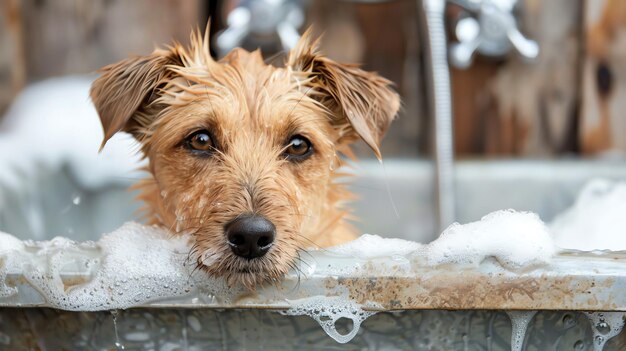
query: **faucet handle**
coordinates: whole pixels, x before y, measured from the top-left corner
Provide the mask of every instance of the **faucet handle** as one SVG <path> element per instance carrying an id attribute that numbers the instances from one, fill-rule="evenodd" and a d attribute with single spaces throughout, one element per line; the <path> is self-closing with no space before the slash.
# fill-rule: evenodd
<path id="1" fill-rule="evenodd" d="M 539 54 L 539 46 L 537 42 L 533 40 L 529 39 L 522 34 L 517 27 L 513 27 L 507 34 L 508 38 L 513 45 L 517 52 L 524 58 L 529 60 L 533 60 L 537 58 Z"/>
<path id="2" fill-rule="evenodd" d="M 303 0 L 242 0 L 237 7 L 228 14 L 227 21 L 227 28 L 217 35 L 217 49 L 222 57 L 235 47 L 240 46 L 249 38 L 256 40 L 256 44 L 267 42 L 267 38 L 273 38 L 276 33 L 284 50 L 289 50 L 295 46 L 300 37 L 298 29 L 305 21 Z"/>
<path id="3" fill-rule="evenodd" d="M 451 44 L 450 49 L 450 60 L 451 64 L 458 68 L 468 68 L 472 63 L 474 54 L 478 48 L 482 40 L 479 34 L 480 30 L 480 25 L 477 20 L 471 17 L 467 17 L 458 21 L 456 28 L 456 36 L 460 42 Z"/>
<path id="4" fill-rule="evenodd" d="M 517 0 L 449 0 L 462 7 L 476 16 L 463 18 L 457 22 L 455 32 L 459 42 L 450 46 L 450 60 L 453 65 L 460 68 L 467 68 L 472 62 L 474 53 L 478 52 L 486 56 L 498 57 L 503 56 L 514 49 L 526 60 L 533 60 L 537 58 L 539 53 L 539 46 L 536 41 L 527 38 L 520 31 L 513 13 Z"/>

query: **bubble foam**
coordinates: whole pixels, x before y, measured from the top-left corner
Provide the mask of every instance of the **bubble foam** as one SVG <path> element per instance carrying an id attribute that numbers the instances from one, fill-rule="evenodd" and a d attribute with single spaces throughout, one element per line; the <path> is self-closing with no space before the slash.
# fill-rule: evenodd
<path id="1" fill-rule="evenodd" d="M 562 248 L 582 250 L 601 250 L 605 249 L 616 250 L 626 250 L 626 235 L 623 234 L 626 226 L 626 182 L 616 182 L 604 179 L 594 179 L 584 186 L 573 206 L 562 213 L 551 222 L 551 229 L 554 233 L 556 244 Z"/>
<path id="2" fill-rule="evenodd" d="M 92 242 L 79 243 L 63 238 L 56 238 L 47 242 L 22 242 L 6 234 L 0 237 L 3 248 L 0 255 L 6 262 L 6 269 L 23 273 L 28 282 L 40 292 L 49 306 L 67 310 L 93 311 L 97 310 L 122 309 L 166 298 L 172 298 L 188 294 L 194 285 L 190 272 L 184 264 L 190 247 L 185 236 L 173 237 L 165 230 L 157 227 L 146 226 L 131 222 L 124 225 L 117 230 L 102 237 L 97 244 Z M 71 282 L 63 281 L 62 271 L 85 271 L 86 268 L 91 277 L 88 281 Z M 91 258 L 84 254 L 85 249 L 102 252 Z M 13 243 L 14 250 L 7 252 L 5 243 Z M 30 246 L 34 252 L 23 250 Z"/>
<path id="3" fill-rule="evenodd" d="M 536 315 L 537 311 L 506 311 L 506 312 L 510 319 L 512 327 L 511 342 L 511 351 L 522 351 L 523 349 L 525 339 L 528 326 L 533 317 Z"/>
<path id="4" fill-rule="evenodd" d="M 404 256 L 420 249 L 423 245 L 416 242 L 393 238 L 383 238 L 377 235 L 363 234 L 358 238 L 350 242 L 327 249 L 327 252 L 343 256 L 352 256 L 362 258 L 372 258 L 396 256 Z"/>
<path id="5" fill-rule="evenodd" d="M 279 312 L 284 315 L 295 316 L 306 315 L 314 319 L 330 337 L 339 343 L 346 343 L 352 340 L 357 334 L 360 328 L 361 323 L 377 312 L 364 310 L 362 306 L 348 299 L 341 297 L 316 296 L 309 298 L 297 300 L 287 300 L 292 307 L 288 310 Z M 343 319 L 351 321 L 352 326 L 348 333 L 340 333 L 337 329 L 337 322 Z M 373 305 L 368 307 L 379 307 L 372 304 Z"/>
<path id="6" fill-rule="evenodd" d="M 548 263 L 557 250 L 547 226 L 541 221 L 537 214 L 528 212 L 519 212 L 512 210 L 502 210 L 488 214 L 479 221 L 462 225 L 457 223 L 451 225 L 437 239 L 420 250 L 420 254 L 425 257 L 429 265 L 436 265 L 449 263 L 478 265 L 488 257 L 495 257 L 502 265 L 513 268 L 517 268 L 533 264 Z"/>
<path id="7" fill-rule="evenodd" d="M 89 91 L 92 81 L 91 77 L 69 76 L 50 79 L 30 85 L 19 94 L 0 121 L 0 182 L 4 187 L 16 190 L 27 188 L 31 179 L 44 169 L 58 169 L 66 165 L 82 187 L 90 189 L 108 185 L 135 173 L 140 165 L 146 164 L 136 152 L 137 143 L 128 133 L 116 133 L 102 152 L 98 153 L 103 133 L 99 117 L 89 96 Z M 38 140 L 37 144 L 31 143 L 34 139 Z"/>
<path id="8" fill-rule="evenodd" d="M 18 239 L 10 235 L 0 232 L 0 298 L 5 298 L 13 295 L 17 293 L 17 288 L 6 286 L 6 279 L 9 267 L 11 263 L 8 257 L 15 253 L 23 251 L 24 247 L 24 243 Z"/>

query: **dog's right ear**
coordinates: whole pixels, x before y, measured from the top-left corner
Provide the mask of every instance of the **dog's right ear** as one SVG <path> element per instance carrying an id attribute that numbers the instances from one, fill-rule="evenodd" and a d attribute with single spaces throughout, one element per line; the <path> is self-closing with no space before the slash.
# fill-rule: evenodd
<path id="1" fill-rule="evenodd" d="M 373 150 L 376 157 L 381 160 L 380 144 L 384 134 L 400 108 L 400 97 L 392 88 L 392 82 L 373 72 L 367 72 L 354 65 L 338 63 L 322 55 L 319 51 L 319 39 L 312 41 L 312 30 L 310 29 L 303 34 L 301 39 L 291 52 L 287 64 L 291 71 L 300 76 L 306 89 L 305 93 L 316 99 L 335 115 L 334 124 L 342 129 L 349 126 L 347 135 L 359 137 Z"/>
<path id="2" fill-rule="evenodd" d="M 91 98 L 100 117 L 104 132 L 104 137 L 101 147 L 116 133 L 122 130 L 130 132 L 138 139 L 137 131 L 148 123 L 151 116 L 147 110 L 150 105 L 159 95 L 158 89 L 164 85 L 175 74 L 167 67 L 173 65 L 181 65 L 180 57 L 174 51 L 157 49 L 151 55 L 129 58 L 101 69 L 102 75 L 93 82 L 90 93 Z"/>

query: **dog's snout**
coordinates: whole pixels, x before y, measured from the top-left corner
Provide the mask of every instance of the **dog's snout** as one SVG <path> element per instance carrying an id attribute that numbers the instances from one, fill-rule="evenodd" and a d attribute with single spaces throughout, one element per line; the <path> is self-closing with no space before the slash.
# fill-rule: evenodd
<path id="1" fill-rule="evenodd" d="M 276 230 L 274 224 L 262 216 L 247 216 L 237 218 L 228 224 L 225 229 L 228 242 L 232 250 L 236 255 L 247 259 L 251 259 L 261 257 L 268 252 L 274 241 Z"/>

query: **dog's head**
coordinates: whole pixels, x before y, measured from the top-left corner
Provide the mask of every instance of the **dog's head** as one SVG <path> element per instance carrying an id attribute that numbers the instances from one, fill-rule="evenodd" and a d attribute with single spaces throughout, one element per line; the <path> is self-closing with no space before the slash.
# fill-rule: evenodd
<path id="1" fill-rule="evenodd" d="M 355 66 L 340 64 L 320 55 L 308 32 L 291 53 L 284 67 L 275 67 L 264 63 L 259 53 L 236 49 L 219 62 L 210 57 L 207 37 L 194 32 L 188 49 L 180 45 L 154 51 L 151 55 L 127 59 L 102 69 L 102 75 L 93 83 L 91 95 L 102 122 L 105 135 L 103 144 L 118 131 L 128 131 L 139 141 L 153 177 L 145 186 L 143 197 L 154 217 L 177 232 L 187 232 L 195 239 L 193 253 L 198 265 L 212 275 L 223 276 L 231 283 L 241 283 L 249 287 L 281 278 L 295 262 L 298 250 L 318 235 L 332 235 L 332 229 L 345 212 L 336 208 L 343 197 L 341 186 L 332 183 L 339 163 L 338 153 L 345 152 L 348 144 L 359 138 L 365 141 L 380 158 L 379 142 L 399 108 L 399 96 L 389 87 L 390 82 L 374 73 L 368 73 Z"/>

